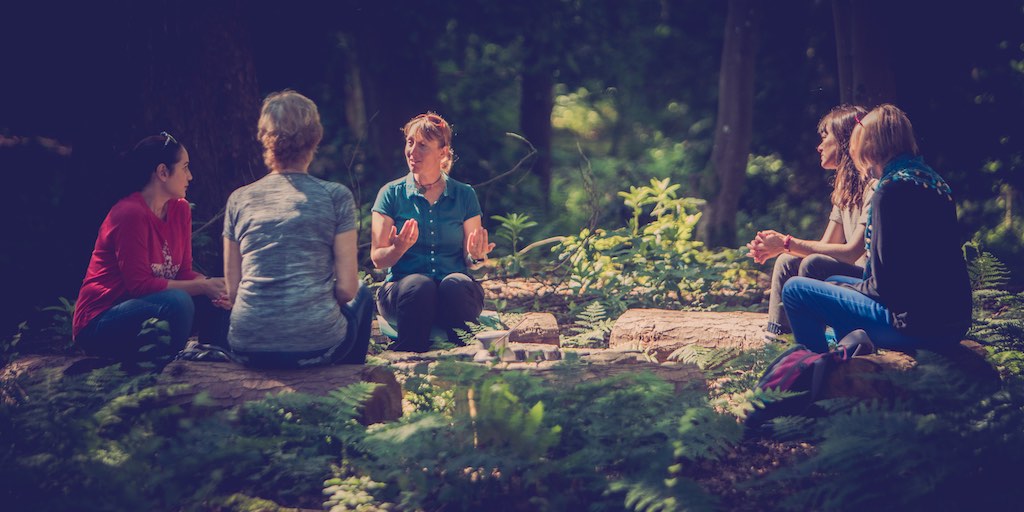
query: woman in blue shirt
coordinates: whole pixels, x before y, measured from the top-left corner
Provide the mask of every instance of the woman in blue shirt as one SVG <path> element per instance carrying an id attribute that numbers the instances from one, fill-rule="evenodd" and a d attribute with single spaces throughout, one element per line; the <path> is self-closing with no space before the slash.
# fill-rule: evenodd
<path id="1" fill-rule="evenodd" d="M 390 349 L 421 352 L 430 349 L 429 336 L 433 325 L 449 328 L 466 328 L 466 322 L 477 319 L 483 308 L 483 289 L 468 273 L 468 268 L 483 261 L 494 246 L 482 224 L 479 202 L 473 188 L 448 176 L 454 157 L 451 126 L 440 116 L 429 112 L 415 117 L 404 126 L 405 155 L 410 173 L 385 185 L 379 192 L 372 210 L 371 258 L 376 268 L 389 268 L 388 277 L 378 293 L 378 308 L 382 316 L 397 327 L 398 340 Z"/>

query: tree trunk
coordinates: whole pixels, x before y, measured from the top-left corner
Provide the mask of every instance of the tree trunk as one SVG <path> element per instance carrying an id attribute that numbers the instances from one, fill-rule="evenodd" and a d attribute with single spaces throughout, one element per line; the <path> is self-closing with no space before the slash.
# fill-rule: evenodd
<path id="1" fill-rule="evenodd" d="M 714 194 L 703 215 L 699 229 L 699 238 L 712 247 L 734 246 L 736 231 L 735 221 L 740 197 L 745 179 L 751 140 L 754 91 L 754 65 L 759 0 L 730 0 L 725 30 L 725 39 L 722 54 L 719 87 L 719 97 L 715 136 L 708 175 L 714 179 Z"/>
<path id="2" fill-rule="evenodd" d="M 356 58 L 355 66 L 359 71 L 364 114 L 367 118 L 365 147 L 368 154 L 368 175 L 379 176 L 382 183 L 399 177 L 408 171 L 404 164 L 402 126 L 414 116 L 431 110 L 446 116 L 438 99 L 439 86 L 436 59 L 424 57 L 424 52 L 431 52 L 444 28 L 444 22 L 418 19 L 438 13 L 418 14 L 414 20 L 395 15 L 394 8 L 390 3 L 370 3 L 352 13 L 345 36 L 347 44 L 351 44 Z M 448 118 L 453 125 L 458 129 L 458 120 Z M 458 139 L 452 143 L 458 153 Z"/>
<path id="3" fill-rule="evenodd" d="M 248 29 L 243 22 L 244 5 L 237 0 L 224 2 L 176 4 L 159 2 L 155 5 L 129 3 L 133 16 L 129 65 L 139 73 L 141 95 L 139 133 L 150 134 L 166 129 L 187 147 L 195 178 L 190 185 L 189 200 L 196 205 L 194 216 L 199 221 L 211 218 L 222 210 L 230 193 L 240 185 L 254 181 L 266 173 L 256 135 L 260 99 L 250 47 Z"/>
<path id="4" fill-rule="evenodd" d="M 880 0 L 832 0 L 833 16 L 836 36 L 840 97 L 842 103 L 861 105 L 870 108 L 878 104 L 895 101 L 896 89 L 892 59 L 892 32 L 886 4 Z"/>
<path id="5" fill-rule="evenodd" d="M 552 177 L 551 158 L 551 147 L 552 131 L 551 118 L 554 102 L 554 81 L 553 72 L 543 64 L 542 49 L 531 48 L 523 67 L 521 84 L 520 127 L 523 136 L 532 143 L 537 152 L 532 170 L 539 180 L 544 210 L 549 212 Z"/>
<path id="6" fill-rule="evenodd" d="M 653 352 L 658 361 L 667 361 L 672 353 L 686 346 L 717 349 L 739 349 L 744 350 L 760 348 L 766 343 L 764 328 L 767 321 L 766 314 L 741 312 L 720 313 L 649 309 L 629 309 L 615 323 L 610 334 L 609 349 L 628 349 Z"/>
<path id="7" fill-rule="evenodd" d="M 278 394 L 295 392 L 316 395 L 323 395 L 347 385 L 361 382 L 376 383 L 377 387 L 362 408 L 360 419 L 365 424 L 379 423 L 398 419 L 402 414 L 402 395 L 401 388 L 391 370 L 378 366 L 354 365 L 336 365 L 296 370 L 257 370 L 230 363 L 207 363 L 174 361 L 163 370 L 161 382 L 165 384 L 191 384 L 190 392 L 175 397 L 186 403 L 191 401 L 197 393 L 204 392 L 217 406 L 228 407 Z"/>

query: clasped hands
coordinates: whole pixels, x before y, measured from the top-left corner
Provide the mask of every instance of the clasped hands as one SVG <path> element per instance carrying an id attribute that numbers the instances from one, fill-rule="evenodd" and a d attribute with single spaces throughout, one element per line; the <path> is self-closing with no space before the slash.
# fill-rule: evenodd
<path id="1" fill-rule="evenodd" d="M 412 218 L 404 222 L 400 231 L 393 225 L 389 234 L 389 242 L 399 251 L 404 254 L 418 239 L 418 222 Z M 466 239 L 465 249 L 470 258 L 477 260 L 485 259 L 490 251 L 495 247 L 495 243 L 489 243 L 488 232 L 481 226 L 471 231 Z"/>
<path id="2" fill-rule="evenodd" d="M 751 257 L 756 263 L 761 264 L 772 258 L 776 257 L 784 252 L 785 236 L 773 230 L 765 230 L 757 233 L 753 240 L 746 244 L 748 251 L 747 256 Z"/>
<path id="3" fill-rule="evenodd" d="M 214 306 L 227 310 L 232 309 L 232 302 L 227 293 L 226 284 L 224 278 L 214 278 L 210 277 L 204 278 L 200 277 L 203 287 L 203 292 L 211 301 Z"/>

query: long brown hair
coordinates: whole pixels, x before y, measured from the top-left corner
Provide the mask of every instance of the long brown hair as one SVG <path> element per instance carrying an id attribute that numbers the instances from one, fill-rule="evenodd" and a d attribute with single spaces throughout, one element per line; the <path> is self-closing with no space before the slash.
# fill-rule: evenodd
<path id="1" fill-rule="evenodd" d="M 828 133 L 832 133 L 838 144 L 837 156 L 838 160 L 836 173 L 834 179 L 834 187 L 830 201 L 841 209 L 848 209 L 861 206 L 867 180 L 859 173 L 854 164 L 850 151 L 850 141 L 852 133 L 859 119 L 863 118 L 869 112 L 863 107 L 851 105 L 840 105 L 835 107 L 821 118 L 818 124 L 818 133 L 823 137 Z"/>

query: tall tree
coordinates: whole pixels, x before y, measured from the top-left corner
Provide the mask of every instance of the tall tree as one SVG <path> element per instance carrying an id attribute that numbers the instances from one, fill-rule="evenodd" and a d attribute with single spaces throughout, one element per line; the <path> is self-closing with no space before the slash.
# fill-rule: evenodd
<path id="1" fill-rule="evenodd" d="M 521 76 L 520 127 L 523 135 L 531 142 L 538 153 L 533 169 L 540 182 L 544 210 L 549 211 L 552 176 L 551 153 L 552 131 L 551 117 L 554 105 L 554 70 L 551 51 L 545 39 L 551 35 L 547 32 L 527 31 L 524 43 L 525 56 Z"/>
<path id="2" fill-rule="evenodd" d="M 832 0 L 835 31 L 840 97 L 842 103 L 872 106 L 882 103 L 896 101 L 896 83 L 894 75 L 890 40 L 892 32 L 888 26 L 892 17 L 888 12 L 887 3 L 882 0 Z"/>
<path id="3" fill-rule="evenodd" d="M 138 87 L 140 103 L 136 119 L 138 131 L 144 134 L 163 129 L 175 135 L 188 148 L 195 177 L 190 187 L 189 198 L 196 206 L 193 216 L 198 220 L 210 219 L 222 210 L 229 194 L 237 187 L 260 177 L 266 172 L 255 135 L 261 97 L 256 82 L 243 1 L 232 0 L 221 2 L 182 4 L 173 2 L 127 3 L 130 16 L 128 70 Z"/>
<path id="4" fill-rule="evenodd" d="M 754 59 L 756 51 L 758 12 L 761 6 L 759 0 L 729 0 L 719 82 L 719 95 L 715 134 L 709 170 L 706 175 L 713 184 L 713 194 L 707 205 L 698 232 L 698 237 L 711 246 L 735 246 L 737 208 L 744 183 L 751 142 L 754 92 Z"/>

